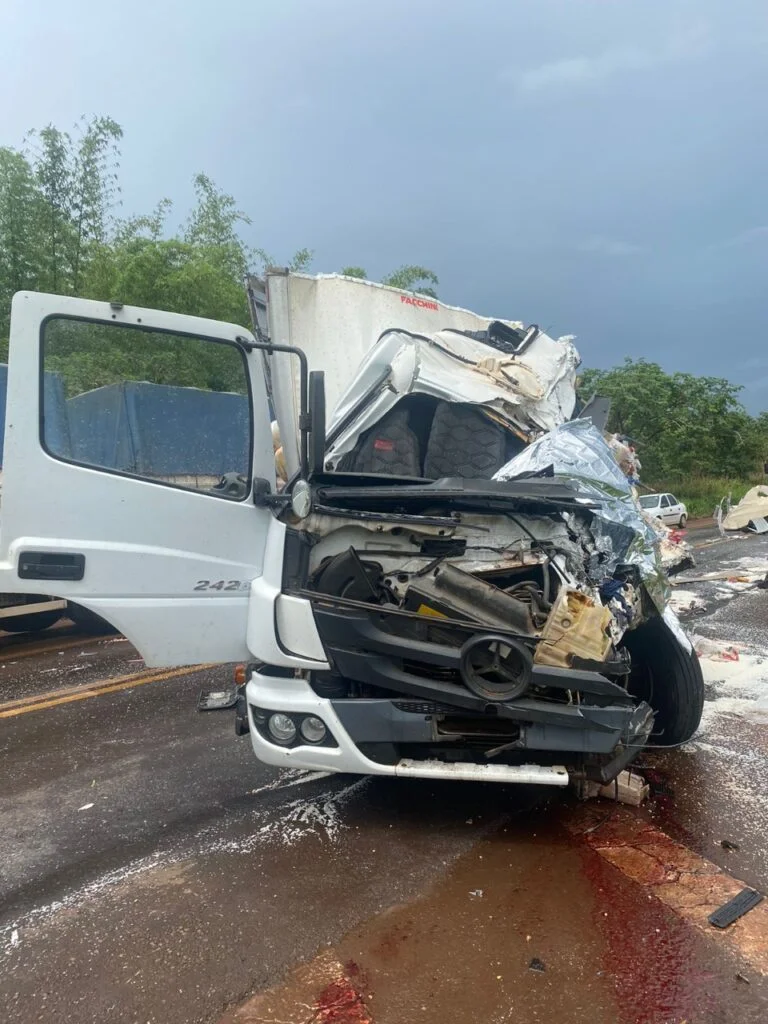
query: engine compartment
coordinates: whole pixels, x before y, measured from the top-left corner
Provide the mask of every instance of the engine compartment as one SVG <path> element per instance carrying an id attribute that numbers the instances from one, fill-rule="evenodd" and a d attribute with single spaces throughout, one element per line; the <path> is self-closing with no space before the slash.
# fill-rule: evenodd
<path id="1" fill-rule="evenodd" d="M 454 620 L 471 623 L 484 630 L 497 630 L 525 646 L 535 663 L 576 669 L 595 662 L 610 672 L 623 634 L 643 621 L 642 588 L 635 565 L 619 565 L 608 575 L 603 567 L 597 542 L 589 529 L 590 513 L 571 512 L 548 515 L 499 515 L 463 514 L 440 524 L 424 516 L 403 520 L 344 521 L 342 517 L 314 515 L 301 528 L 311 539 L 306 589 L 317 594 L 440 620 L 448 633 Z"/>
<path id="2" fill-rule="evenodd" d="M 312 601 L 315 618 L 333 669 L 311 675 L 315 692 L 340 703 L 390 701 L 389 716 L 417 716 L 429 725 L 428 732 L 396 727 L 386 742 L 362 739 L 360 746 L 371 759 L 396 763 L 404 754 L 449 760 L 496 760 L 502 763 L 526 763 L 535 749 L 537 763 L 561 763 L 564 753 L 593 778 L 612 777 L 631 758 L 630 745 L 645 743 L 654 721 L 650 706 L 633 690 L 634 666 L 623 639 L 649 615 L 636 565 L 618 566 L 608 575 L 590 526 L 593 516 L 589 510 L 496 514 L 457 512 L 437 503 L 428 515 L 360 513 L 317 511 L 294 526 L 296 547 L 303 552 L 303 565 L 285 585 Z"/>

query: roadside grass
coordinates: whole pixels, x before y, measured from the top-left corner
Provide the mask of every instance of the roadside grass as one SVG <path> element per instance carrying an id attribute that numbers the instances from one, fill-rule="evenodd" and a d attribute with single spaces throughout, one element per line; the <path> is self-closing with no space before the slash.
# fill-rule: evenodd
<path id="1" fill-rule="evenodd" d="M 737 504 L 749 489 L 759 484 L 765 485 L 767 481 L 765 475 L 757 475 L 747 478 L 741 477 L 737 478 L 688 475 L 659 481 L 643 481 L 644 487 L 642 493 L 647 486 L 654 492 L 671 492 L 687 506 L 689 518 L 711 517 L 716 507 L 723 498 L 730 494 L 733 504 Z"/>

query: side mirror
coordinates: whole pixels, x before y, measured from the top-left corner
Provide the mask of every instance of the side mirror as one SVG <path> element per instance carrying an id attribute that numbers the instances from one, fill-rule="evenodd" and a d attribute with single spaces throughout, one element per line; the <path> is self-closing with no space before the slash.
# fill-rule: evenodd
<path id="1" fill-rule="evenodd" d="M 311 371 L 309 375 L 308 390 L 308 401 L 309 429 L 307 443 L 308 476 L 311 478 L 324 472 L 326 440 L 326 413 L 324 379 L 324 373 L 320 371 Z"/>

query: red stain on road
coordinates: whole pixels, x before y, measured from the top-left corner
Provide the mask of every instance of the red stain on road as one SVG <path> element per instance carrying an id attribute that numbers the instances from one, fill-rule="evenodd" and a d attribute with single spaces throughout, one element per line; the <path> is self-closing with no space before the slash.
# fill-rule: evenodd
<path id="1" fill-rule="evenodd" d="M 373 1024 L 372 1020 L 364 1003 L 363 997 L 347 979 L 328 984 L 317 997 L 314 1003 L 315 1013 L 311 1019 L 313 1024 Z"/>
<path id="2" fill-rule="evenodd" d="M 691 927 L 638 885 L 629 882 L 614 866 L 593 850 L 584 849 L 585 874 L 592 883 L 595 899 L 594 922 L 604 938 L 606 946 L 605 973 L 613 978 L 622 1024 L 658 1024 L 669 1021 L 697 1020 L 713 1006 L 707 987 L 711 982 L 711 973 L 696 968 L 698 958 L 695 936 Z M 654 877 L 660 869 L 658 863 L 652 871 Z M 643 874 L 648 865 L 642 863 Z"/>

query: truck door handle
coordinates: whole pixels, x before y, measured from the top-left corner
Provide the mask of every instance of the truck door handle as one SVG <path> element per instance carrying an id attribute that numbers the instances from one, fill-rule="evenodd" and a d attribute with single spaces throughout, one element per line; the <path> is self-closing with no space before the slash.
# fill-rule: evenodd
<path id="1" fill-rule="evenodd" d="M 18 575 L 20 579 L 43 580 L 78 581 L 84 579 L 85 565 L 85 555 L 77 553 L 43 552 L 25 551 L 19 554 Z"/>

